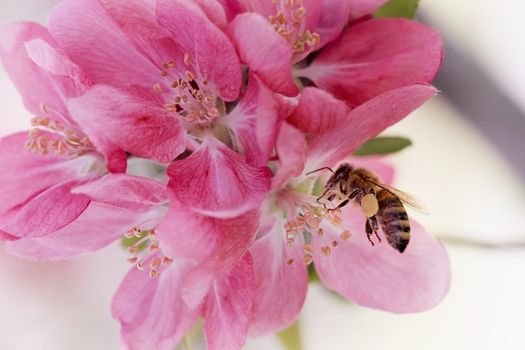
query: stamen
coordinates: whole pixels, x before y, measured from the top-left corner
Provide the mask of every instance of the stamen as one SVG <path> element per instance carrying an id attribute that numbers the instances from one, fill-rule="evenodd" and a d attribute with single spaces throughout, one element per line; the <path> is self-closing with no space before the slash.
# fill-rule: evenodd
<path id="1" fill-rule="evenodd" d="M 47 155 L 51 150 L 55 155 L 64 156 L 79 156 L 90 151 L 94 150 L 94 146 L 86 135 L 78 136 L 75 132 L 59 122 L 47 118 L 37 117 L 31 118 L 31 125 L 35 127 L 28 133 L 28 139 L 25 144 L 26 149 L 42 155 Z M 52 132 L 57 136 L 61 137 L 61 139 L 53 139 L 48 136 L 43 136 L 40 131 L 46 129 Z M 41 110 L 47 114 L 50 113 L 42 102 Z"/>
<path id="2" fill-rule="evenodd" d="M 169 78 L 173 81 L 168 85 L 175 94 L 163 106 L 166 111 L 172 113 L 176 113 L 184 120 L 192 124 L 207 125 L 222 115 L 216 105 L 221 102 L 212 92 L 207 89 L 208 82 L 205 78 L 199 82 L 195 68 L 192 66 L 189 54 L 185 52 L 183 60 L 184 64 L 188 69 L 183 71 L 175 69 L 175 64 L 171 62 L 166 62 L 163 66 L 163 70 L 160 71 L 163 78 Z M 161 86 L 159 82 L 154 88 L 156 92 L 160 90 Z"/>
<path id="3" fill-rule="evenodd" d="M 275 15 L 270 15 L 268 19 L 274 30 L 287 40 L 291 45 L 294 53 L 299 54 L 314 49 L 316 45 L 320 42 L 320 37 L 318 33 L 313 33 L 306 29 L 305 16 L 306 18 L 306 10 L 304 6 L 302 6 L 302 1 L 298 0 L 278 0 L 273 2 L 277 8 L 277 11 Z"/>
<path id="4" fill-rule="evenodd" d="M 325 219 L 327 220 L 329 225 L 335 226 L 334 229 L 341 226 L 340 210 L 330 210 L 320 206 L 314 206 L 310 204 L 306 204 L 302 203 L 297 205 L 298 214 L 287 220 L 284 226 L 286 233 L 288 247 L 292 247 L 298 237 L 304 243 L 302 247 L 303 255 L 303 262 L 307 265 L 312 262 L 315 250 L 315 246 L 311 242 L 314 234 L 321 238 L 325 233 L 324 228 L 320 227 Z M 321 246 L 320 251 L 321 255 L 327 257 L 331 256 L 331 249 L 339 246 L 340 242 L 337 240 L 332 240 L 329 245 Z M 346 241 L 350 239 L 351 235 L 349 230 L 343 229 L 340 235 L 341 241 Z"/>
<path id="5" fill-rule="evenodd" d="M 173 259 L 167 256 L 162 255 L 160 251 L 160 243 L 156 235 L 156 229 L 146 230 L 141 230 L 136 227 L 134 227 L 124 234 L 124 238 L 134 240 L 133 245 L 127 248 L 128 253 L 133 255 L 127 259 L 128 262 L 136 266 L 137 269 L 141 271 L 145 270 L 147 265 L 149 271 L 149 275 L 151 278 L 155 278 L 159 277 L 161 272 L 169 266 L 173 261 Z"/>

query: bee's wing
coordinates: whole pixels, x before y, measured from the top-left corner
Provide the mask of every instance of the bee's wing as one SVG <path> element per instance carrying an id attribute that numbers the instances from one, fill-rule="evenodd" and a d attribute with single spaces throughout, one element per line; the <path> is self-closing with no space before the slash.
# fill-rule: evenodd
<path id="1" fill-rule="evenodd" d="M 429 212 L 425 206 L 418 200 L 413 196 L 407 193 L 393 187 L 385 184 L 379 183 L 366 177 L 365 176 L 364 180 L 384 189 L 392 194 L 401 200 L 405 204 L 411 208 L 423 214 L 429 214 Z"/>

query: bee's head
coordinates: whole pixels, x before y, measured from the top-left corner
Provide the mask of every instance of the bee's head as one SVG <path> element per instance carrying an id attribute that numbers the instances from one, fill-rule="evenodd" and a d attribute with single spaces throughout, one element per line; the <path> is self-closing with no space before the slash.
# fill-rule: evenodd
<path id="1" fill-rule="evenodd" d="M 349 178 L 352 171 L 352 168 L 350 164 L 344 163 L 338 167 L 338 168 L 334 173 L 328 180 L 326 184 L 324 193 L 318 198 L 318 202 L 322 203 L 323 198 L 325 200 L 324 203 L 325 206 L 334 207 L 338 206 L 341 202 L 347 200 L 348 195 L 347 190 L 347 182 Z"/>
<path id="2" fill-rule="evenodd" d="M 345 163 L 341 165 L 340 165 L 334 173 L 328 180 L 325 188 L 332 191 L 338 189 L 341 185 L 341 183 L 345 183 L 349 178 L 350 174 L 352 171 L 352 167 L 349 163 Z"/>

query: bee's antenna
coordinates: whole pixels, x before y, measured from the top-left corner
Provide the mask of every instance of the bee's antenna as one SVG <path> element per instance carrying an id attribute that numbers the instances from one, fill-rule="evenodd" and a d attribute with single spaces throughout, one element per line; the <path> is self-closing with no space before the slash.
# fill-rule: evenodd
<path id="1" fill-rule="evenodd" d="M 308 175 L 319 171 L 324 170 L 326 169 L 331 171 L 333 173 L 335 172 L 329 167 L 323 167 L 318 169 L 317 169 L 313 171 L 307 173 L 304 175 Z"/>

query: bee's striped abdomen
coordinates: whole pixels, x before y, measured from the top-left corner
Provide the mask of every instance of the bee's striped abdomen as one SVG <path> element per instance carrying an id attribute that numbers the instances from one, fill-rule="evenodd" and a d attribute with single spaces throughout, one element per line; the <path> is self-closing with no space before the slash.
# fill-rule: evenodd
<path id="1" fill-rule="evenodd" d="M 379 211 L 377 217 L 384 234 L 389 244 L 401 253 L 406 249 L 410 239 L 410 226 L 407 213 L 400 199 L 388 191 L 382 189 L 378 191 L 376 196 L 379 204 Z"/>

